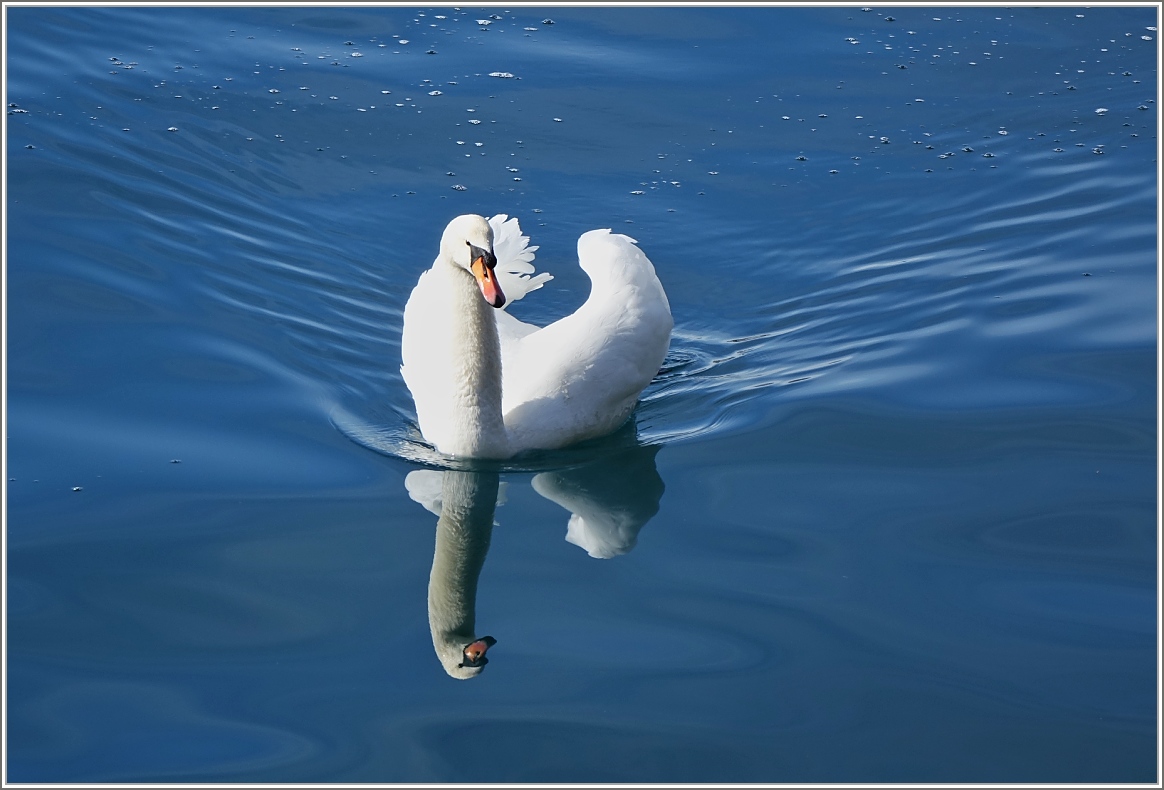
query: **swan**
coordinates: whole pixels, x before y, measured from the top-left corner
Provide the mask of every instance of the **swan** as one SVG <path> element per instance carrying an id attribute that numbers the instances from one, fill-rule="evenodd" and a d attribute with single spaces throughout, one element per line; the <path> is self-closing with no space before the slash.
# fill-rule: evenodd
<path id="1" fill-rule="evenodd" d="M 533 251 L 516 218 L 469 214 L 456 217 L 445 228 L 434 264 L 421 275 L 405 306 L 401 344 L 402 376 L 414 400 L 421 435 L 441 453 L 454 457 L 504 459 L 527 450 L 554 449 L 611 433 L 627 421 L 641 393 L 660 369 L 668 348 L 673 322 L 666 295 L 652 264 L 633 239 L 604 228 L 583 233 L 577 244 L 579 265 L 592 281 L 589 298 L 572 314 L 541 328 L 518 320 L 503 309 L 551 279 L 547 273 L 533 275 Z"/>

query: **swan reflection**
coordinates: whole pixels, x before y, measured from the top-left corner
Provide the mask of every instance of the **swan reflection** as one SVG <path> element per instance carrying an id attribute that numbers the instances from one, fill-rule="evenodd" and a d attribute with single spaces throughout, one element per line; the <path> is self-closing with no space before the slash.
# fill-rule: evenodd
<path id="1" fill-rule="evenodd" d="M 540 473 L 533 478 L 532 485 L 537 493 L 571 512 L 565 540 L 584 549 L 592 557 L 606 559 L 629 552 L 636 544 L 639 531 L 657 513 L 665 486 L 657 471 L 655 459 L 659 446 L 630 448 L 614 456 L 568 470 Z"/>
<path id="2" fill-rule="evenodd" d="M 478 676 L 489 661 L 485 654 L 497 641 L 491 636 L 477 634 L 475 619 L 477 585 L 491 539 L 496 507 L 505 501 L 506 485 L 496 472 L 447 470 L 415 470 L 407 475 L 405 485 L 410 497 L 438 517 L 434 555 L 428 590 L 429 623 L 435 652 L 446 672 L 457 680 Z M 640 529 L 657 513 L 664 488 L 654 460 L 659 448 L 638 446 L 568 469 L 534 475 L 532 486 L 538 494 L 570 511 L 565 540 L 586 550 L 590 556 L 605 559 L 626 553 L 635 546 Z"/>

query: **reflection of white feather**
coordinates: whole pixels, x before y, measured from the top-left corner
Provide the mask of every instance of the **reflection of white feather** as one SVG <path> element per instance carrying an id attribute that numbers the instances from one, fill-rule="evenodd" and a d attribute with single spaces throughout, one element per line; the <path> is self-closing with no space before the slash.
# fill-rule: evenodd
<path id="1" fill-rule="evenodd" d="M 443 509 L 443 472 L 434 470 L 421 469 L 410 472 L 405 479 L 405 486 L 410 498 L 435 515 L 440 517 Z M 506 503 L 507 482 L 503 481 L 499 483 L 496 501 L 496 506 L 500 507 Z"/>
<path id="2" fill-rule="evenodd" d="M 533 478 L 532 485 L 539 494 L 571 512 L 565 540 L 584 549 L 592 557 L 606 559 L 629 552 L 635 545 L 640 530 L 658 511 L 664 485 L 656 470 L 654 459 L 658 447 L 635 447 L 622 453 L 579 468 L 539 474 Z"/>
<path id="3" fill-rule="evenodd" d="M 409 496 L 412 500 L 420 504 L 428 511 L 439 517 L 442 510 L 442 497 L 443 473 L 435 470 L 414 470 L 405 477 L 405 486 Z"/>
<path id="4" fill-rule="evenodd" d="M 638 524 L 634 522 L 616 518 L 604 519 L 605 515 L 616 516 L 616 514 L 599 514 L 599 518 L 591 517 L 589 521 L 577 514 L 571 514 L 567 527 L 566 541 L 583 549 L 593 558 L 608 559 L 626 553 L 632 549 L 637 540 Z"/>

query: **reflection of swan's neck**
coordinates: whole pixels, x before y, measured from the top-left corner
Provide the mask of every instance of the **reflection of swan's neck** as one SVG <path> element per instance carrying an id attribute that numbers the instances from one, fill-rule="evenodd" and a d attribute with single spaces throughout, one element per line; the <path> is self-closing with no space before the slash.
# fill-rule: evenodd
<path id="1" fill-rule="evenodd" d="M 458 679 L 466 679 L 481 673 L 482 666 L 464 666 L 464 648 L 478 639 L 475 633 L 475 608 L 478 579 L 489 547 L 499 481 L 497 474 L 445 470 L 442 476 L 442 508 L 437 527 L 436 544 L 428 591 L 428 612 L 434 648 L 448 674 Z"/>
<path id="2" fill-rule="evenodd" d="M 508 457 L 509 451 L 502 411 L 502 369 L 500 345 L 494 310 L 484 299 L 472 275 L 455 264 L 443 266 L 437 268 L 447 280 L 446 289 L 451 295 L 451 320 L 455 323 L 449 361 L 452 387 L 454 435 L 450 444 L 440 449 L 447 454 L 469 457 Z"/>

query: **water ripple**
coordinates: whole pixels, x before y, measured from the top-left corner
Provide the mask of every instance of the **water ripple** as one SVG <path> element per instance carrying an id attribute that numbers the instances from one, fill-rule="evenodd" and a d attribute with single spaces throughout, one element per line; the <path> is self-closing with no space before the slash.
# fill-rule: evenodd
<path id="1" fill-rule="evenodd" d="M 1058 160 L 1015 135 L 991 143 L 1023 169 L 1021 180 L 1000 170 L 960 171 L 947 183 L 903 173 L 886 174 L 876 201 L 801 182 L 794 190 L 756 195 L 755 205 L 703 203 L 694 226 L 687 215 L 645 214 L 646 232 L 635 231 L 671 294 L 677 324 L 670 354 L 635 415 L 641 441 L 688 442 L 750 427 L 784 404 L 827 391 L 894 387 L 922 391 L 928 378 L 981 375 L 997 345 L 1019 336 L 1072 335 L 1082 346 L 1133 337 L 1146 341 L 1152 328 L 1129 319 L 1113 293 L 1082 279 L 1082 266 L 1129 271 L 1135 256 L 1128 247 L 1147 248 L 1155 237 L 1155 218 L 1138 213 L 1155 195 L 1150 175 L 1111 166 L 1116 157 Z M 247 322 L 277 364 L 330 390 L 345 433 L 366 444 L 426 463 L 438 462 L 415 434 L 412 405 L 398 373 L 401 314 L 408 291 L 432 253 L 438 229 L 454 207 L 419 212 L 390 205 L 379 182 L 312 144 L 282 145 L 293 126 L 262 80 L 241 67 L 233 84 L 194 68 L 181 70 L 143 50 L 140 69 L 107 75 L 108 56 L 85 51 L 91 78 L 58 113 L 98 112 L 92 123 L 52 123 L 48 104 L 29 116 L 45 160 L 57 163 L 110 212 L 137 223 L 141 244 L 126 251 L 126 265 L 148 272 L 159 258 L 197 263 L 177 276 L 194 280 L 206 311 Z M 400 146 L 374 165 L 399 189 L 417 177 L 415 162 L 444 159 L 442 132 L 428 145 L 417 141 L 411 125 L 394 127 Z M 298 108 L 317 117 L 311 134 L 337 142 L 355 123 L 312 88 Z M 273 43 L 223 39 L 209 56 L 228 63 L 244 52 L 274 61 L 291 56 Z M 742 192 L 762 189 L 785 168 L 782 156 L 763 154 L 734 181 Z M 580 32 L 557 56 L 590 62 L 603 53 Z M 559 280 L 544 290 L 542 305 L 561 304 L 570 262 L 552 267 Z M 623 62 L 675 63 L 664 51 L 635 52 L 619 44 Z M 1117 251 L 1086 253 L 1079 247 L 1098 230 Z M 38 48 L 41 70 L 63 66 L 59 47 Z M 453 124 L 439 105 L 409 124 Z M 150 292 L 122 271 L 120 291 L 147 296 Z M 548 57 L 547 41 L 529 39 L 524 57 Z M 521 219 L 537 238 L 536 215 L 498 204 Z M 975 348 L 952 369 L 947 348 Z M 543 324 L 558 317 L 531 303 L 532 319 Z M 722 136 L 730 162 L 744 155 Z M 325 46 L 330 34 L 311 33 L 315 46 Z M 706 261 L 712 274 L 688 265 L 688 261 Z M 507 194 L 494 192 L 484 202 L 509 201 Z M 208 112 L 209 102 L 219 102 L 227 112 Z M 358 143 L 366 162 L 377 157 Z M 415 126 L 431 136 L 437 126 Z"/>

